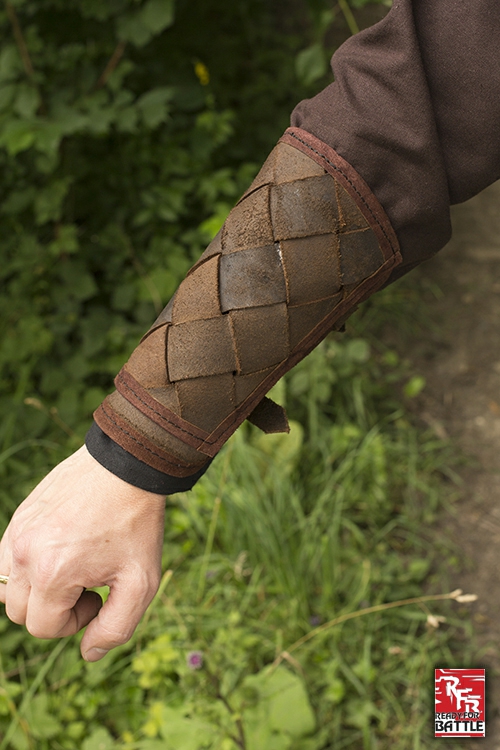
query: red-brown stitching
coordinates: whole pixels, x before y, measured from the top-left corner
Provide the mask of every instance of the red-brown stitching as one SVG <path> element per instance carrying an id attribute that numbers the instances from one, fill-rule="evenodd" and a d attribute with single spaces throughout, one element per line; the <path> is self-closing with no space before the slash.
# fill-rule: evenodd
<path id="1" fill-rule="evenodd" d="M 194 439 L 200 444 L 205 440 L 209 433 L 195 426 L 197 430 L 206 437 L 201 437 L 178 425 L 161 412 L 155 409 L 141 398 L 141 397 L 132 387 L 129 382 L 125 381 L 122 373 L 120 372 L 116 379 L 115 383 L 119 392 L 126 398 L 126 394 L 122 391 L 126 389 L 131 391 L 139 402 L 150 411 L 157 415 L 163 421 L 175 428 L 175 429 L 185 433 Z M 127 372 L 128 378 L 135 380 L 131 374 Z M 141 387 L 139 383 L 137 384 Z"/>
<path id="2" fill-rule="evenodd" d="M 167 460 L 163 455 L 152 450 L 150 448 L 140 441 L 131 433 L 126 430 L 116 422 L 111 415 L 106 409 L 103 402 L 101 406 L 102 411 L 108 420 L 121 432 L 125 434 L 139 446 L 160 459 L 161 461 L 175 469 L 191 468 L 189 464 L 182 463 L 182 462 L 175 464 Z"/>

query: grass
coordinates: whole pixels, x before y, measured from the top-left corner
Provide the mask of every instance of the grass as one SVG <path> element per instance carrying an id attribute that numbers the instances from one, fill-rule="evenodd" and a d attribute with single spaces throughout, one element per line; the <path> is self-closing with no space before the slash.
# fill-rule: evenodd
<path id="1" fill-rule="evenodd" d="M 342 750 L 415 750 L 432 745 L 432 671 L 435 665 L 458 666 L 471 660 L 472 636 L 467 604 L 449 597 L 441 570 L 454 551 L 435 532 L 433 523 L 450 501 L 451 447 L 414 424 L 401 394 L 414 373 L 382 344 L 373 345 L 363 331 L 367 319 L 383 321 L 392 309 L 391 294 L 404 295 L 404 284 L 387 290 L 355 322 L 355 336 L 329 338 L 274 389 L 274 398 L 287 406 L 292 428 L 290 435 L 264 435 L 246 424 L 230 439 L 211 469 L 192 492 L 171 497 L 167 506 L 162 586 L 131 642 L 95 664 L 84 663 L 78 655 L 79 636 L 63 641 L 38 641 L 4 618 L 0 620 L 0 750 L 105 750 L 109 748 L 185 750 Z M 6 448 L 0 462 L 5 487 L 20 494 L 50 460 L 58 459 L 66 450 L 63 440 L 55 450 L 51 442 Z M 190 656 L 194 651 L 202 661 L 202 668 L 192 669 Z M 14 502 L 4 515 L 4 526 Z"/>

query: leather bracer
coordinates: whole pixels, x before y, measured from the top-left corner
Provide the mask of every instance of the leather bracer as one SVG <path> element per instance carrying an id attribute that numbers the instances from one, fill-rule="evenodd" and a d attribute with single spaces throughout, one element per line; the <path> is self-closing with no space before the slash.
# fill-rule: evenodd
<path id="1" fill-rule="evenodd" d="M 358 304 L 382 286 L 401 259 L 396 236 L 382 207 L 359 175 L 334 150 L 301 129 L 291 128 L 283 135 L 253 183 L 230 214 L 221 231 L 205 251 L 115 379 L 116 391 L 106 398 L 94 415 L 98 426 L 120 446 L 150 466 L 175 477 L 188 477 L 200 469 L 220 448 L 246 417 L 268 432 L 289 429 L 283 410 L 264 396 L 270 388 L 332 330 L 339 329 Z"/>

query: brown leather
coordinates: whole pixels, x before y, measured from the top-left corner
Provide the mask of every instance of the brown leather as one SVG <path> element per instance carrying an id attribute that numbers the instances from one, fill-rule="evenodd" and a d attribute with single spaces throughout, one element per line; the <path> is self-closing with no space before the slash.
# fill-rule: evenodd
<path id="1" fill-rule="evenodd" d="M 279 378 L 318 344 L 331 329 L 340 329 L 357 304 L 382 286 L 401 259 L 395 234 L 382 208 L 360 176 L 329 147 L 301 129 L 288 129 L 251 186 L 230 214 L 221 231 L 205 251 L 115 380 L 117 391 L 107 398 L 94 415 L 98 426 L 116 442 L 145 463 L 173 476 L 190 476 L 213 456 L 246 417 L 268 432 L 289 430 L 283 410 L 263 397 Z"/>

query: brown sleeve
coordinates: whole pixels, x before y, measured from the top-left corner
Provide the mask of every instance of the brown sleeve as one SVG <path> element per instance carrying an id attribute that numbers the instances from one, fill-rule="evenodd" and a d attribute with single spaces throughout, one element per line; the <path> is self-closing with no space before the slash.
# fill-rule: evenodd
<path id="1" fill-rule="evenodd" d="M 386 211 L 400 242 L 403 264 L 391 275 L 391 280 L 430 257 L 446 244 L 451 234 L 449 206 L 472 197 L 500 177 L 500 3 L 496 0 L 438 0 L 394 0 L 391 9 L 382 21 L 352 37 L 337 50 L 332 59 L 335 81 L 312 99 L 301 102 L 292 113 L 292 124 L 314 134 L 332 147 L 362 175 Z"/>

